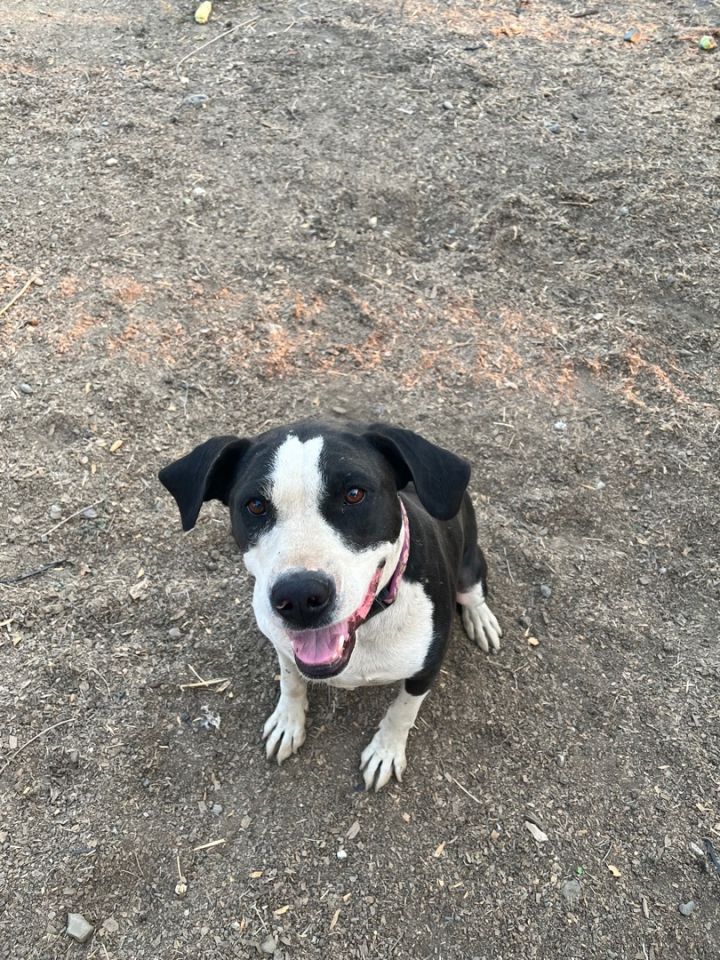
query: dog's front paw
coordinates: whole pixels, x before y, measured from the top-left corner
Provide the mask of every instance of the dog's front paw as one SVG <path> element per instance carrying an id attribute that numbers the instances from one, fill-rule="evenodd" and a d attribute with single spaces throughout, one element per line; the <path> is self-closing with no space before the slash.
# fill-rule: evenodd
<path id="1" fill-rule="evenodd" d="M 361 756 L 360 770 L 362 770 L 366 789 L 369 790 L 374 786 L 376 792 L 388 783 L 393 772 L 398 782 L 402 782 L 402 776 L 407 766 L 406 753 L 407 731 L 389 731 L 380 728 Z"/>
<path id="2" fill-rule="evenodd" d="M 266 742 L 266 755 L 269 760 L 275 757 L 279 764 L 298 751 L 305 739 L 306 704 L 300 699 L 291 699 L 281 695 L 276 708 L 265 724 L 263 732 L 263 738 Z"/>
<path id="3" fill-rule="evenodd" d="M 499 650 L 502 631 L 493 613 L 485 602 L 481 602 L 463 606 L 462 613 L 462 619 L 465 630 L 469 638 L 473 641 L 486 653 Z"/>

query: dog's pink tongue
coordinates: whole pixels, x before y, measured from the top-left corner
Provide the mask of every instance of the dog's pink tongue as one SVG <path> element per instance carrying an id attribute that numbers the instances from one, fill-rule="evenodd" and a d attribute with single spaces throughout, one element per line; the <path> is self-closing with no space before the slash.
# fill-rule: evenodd
<path id="1" fill-rule="evenodd" d="M 349 635 L 349 626 L 347 622 L 342 622 L 318 629 L 308 630 L 291 634 L 291 639 L 295 656 L 302 662 L 310 666 L 321 666 L 333 663 L 341 658 Z"/>

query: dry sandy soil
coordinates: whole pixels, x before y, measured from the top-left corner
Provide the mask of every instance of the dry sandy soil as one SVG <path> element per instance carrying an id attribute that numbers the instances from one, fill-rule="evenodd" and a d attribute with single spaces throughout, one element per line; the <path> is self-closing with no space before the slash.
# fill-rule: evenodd
<path id="1" fill-rule="evenodd" d="M 206 28 L 192 22 L 193 4 L 174 0 L 5 0 L 0 11 L 0 353 L 0 502 L 0 956 L 124 960 L 243 957 L 651 960 L 716 958 L 720 950 L 720 876 L 711 859 L 720 842 L 718 266 L 720 61 L 696 42 L 720 26 L 720 8 L 709 2 L 349 0 L 266 3 L 219 1 Z M 266 762 L 258 735 L 277 695 L 275 657 L 253 626 L 248 585 L 221 506 L 211 505 L 192 534 L 182 537 L 174 504 L 155 480 L 158 467 L 214 433 L 251 434 L 268 425 L 331 410 L 405 424 L 467 456 L 506 645 L 487 659 L 457 631 L 444 671 L 410 738 L 407 779 L 377 795 L 361 792 L 358 759 L 393 692 L 374 690 L 336 696 L 314 690 L 308 740 L 300 755 L 279 768 Z M 83 947 L 65 934 L 67 912 L 80 912 L 96 930 Z M 178 861 L 188 890 L 177 895 Z M 198 677 L 228 681 L 198 689 Z"/>

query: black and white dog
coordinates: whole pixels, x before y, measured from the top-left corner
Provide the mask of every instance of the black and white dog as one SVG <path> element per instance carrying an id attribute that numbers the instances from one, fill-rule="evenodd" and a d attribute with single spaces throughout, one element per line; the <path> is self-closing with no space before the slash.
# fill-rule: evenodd
<path id="1" fill-rule="evenodd" d="M 275 646 L 280 664 L 280 698 L 264 728 L 267 756 L 281 762 L 297 751 L 305 739 L 308 680 L 319 680 L 338 687 L 404 682 L 360 760 L 366 786 L 381 789 L 394 773 L 399 781 L 406 766 L 406 742 L 421 705 L 439 671 L 449 639 L 456 604 L 460 604 L 465 632 L 485 651 L 498 650 L 501 631 L 486 602 L 486 563 L 478 544 L 474 509 L 466 490 L 470 474 L 468 462 L 405 429 L 385 425 L 305 421 L 248 439 L 226 436 L 212 438 L 161 471 L 159 478 L 178 503 L 184 531 L 194 527 L 203 502 L 217 498 L 229 507 L 233 534 L 255 583 L 253 605 L 258 626 Z"/>

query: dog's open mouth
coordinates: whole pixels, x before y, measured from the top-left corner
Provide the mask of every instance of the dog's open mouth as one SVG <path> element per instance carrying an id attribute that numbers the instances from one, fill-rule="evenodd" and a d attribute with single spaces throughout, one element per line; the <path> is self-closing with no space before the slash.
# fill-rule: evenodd
<path id="1" fill-rule="evenodd" d="M 375 599 L 384 563 L 375 572 L 361 606 L 347 619 L 321 628 L 290 632 L 289 636 L 292 643 L 295 660 L 299 670 L 307 677 L 313 679 L 321 679 L 335 676 L 341 672 L 347 664 L 354 648 L 357 628 L 366 618 Z"/>

